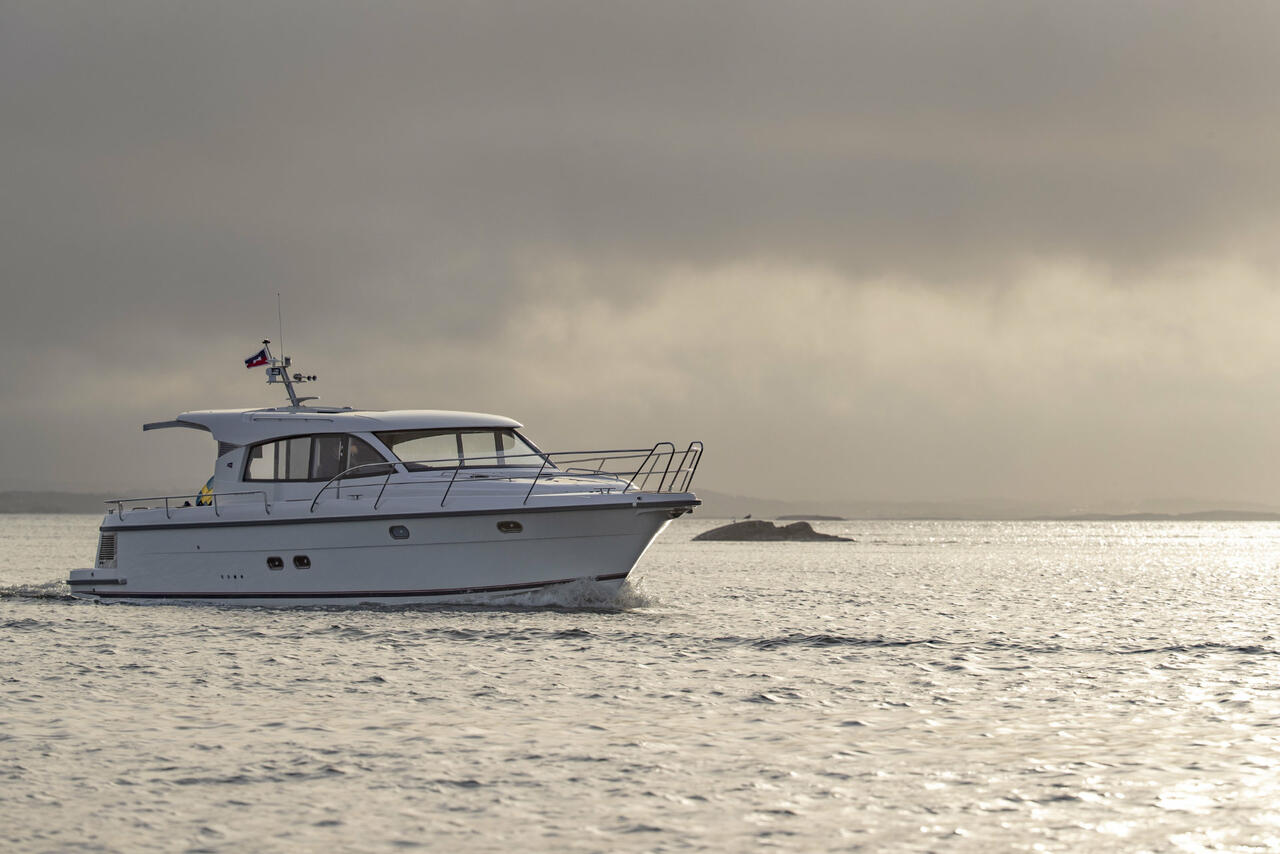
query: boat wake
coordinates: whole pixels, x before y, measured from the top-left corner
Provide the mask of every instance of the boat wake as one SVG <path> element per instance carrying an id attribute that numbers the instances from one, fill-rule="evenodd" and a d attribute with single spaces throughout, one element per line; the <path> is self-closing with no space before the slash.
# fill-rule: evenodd
<path id="1" fill-rule="evenodd" d="M 27 584 L 22 584 L 0 587 L 0 600 L 54 600 L 77 601 L 70 593 L 70 589 L 65 582 L 59 580 L 50 582 Z"/>
<path id="2" fill-rule="evenodd" d="M 567 583 L 495 597 L 491 595 L 466 598 L 435 604 L 395 605 L 357 604 L 346 606 L 325 605 L 290 609 L 333 611 L 368 610 L 395 611 L 466 609 L 553 609 L 607 611 L 624 611 L 654 607 L 657 600 L 629 579 L 619 587 L 615 583 L 580 579 Z M 82 603 L 87 601 L 72 596 L 66 582 L 59 581 L 0 586 L 0 600 L 38 600 Z M 108 604 L 181 607 L 239 608 L 233 604 L 196 602 L 176 600 L 132 601 L 126 599 Z M 270 606 L 253 606 L 258 609 Z"/>
<path id="3" fill-rule="evenodd" d="M 474 602 L 462 601 L 462 605 L 474 605 L 489 608 L 543 608 L 581 610 L 623 611 L 651 607 L 655 601 L 628 578 L 620 587 L 611 582 L 601 582 L 588 579 L 580 579 L 571 582 L 497 597 L 489 596 L 483 598 L 477 597 Z"/>

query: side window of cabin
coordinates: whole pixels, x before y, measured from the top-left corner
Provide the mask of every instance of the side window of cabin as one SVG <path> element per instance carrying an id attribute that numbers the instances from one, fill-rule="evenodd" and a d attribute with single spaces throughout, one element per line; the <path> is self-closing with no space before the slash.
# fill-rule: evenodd
<path id="1" fill-rule="evenodd" d="M 257 445 L 250 448 L 245 475 L 245 480 L 275 481 L 292 480 L 306 480 L 311 446 L 311 437 L 296 437 Z"/>
<path id="2" fill-rule="evenodd" d="M 311 437 L 298 437 L 285 440 L 279 443 L 282 447 L 277 453 L 276 480 L 307 480 L 308 465 L 311 446 Z"/>
<path id="3" fill-rule="evenodd" d="M 364 440 L 354 436 L 318 436 L 314 438 L 311 476 L 312 480 L 328 480 L 350 469 L 361 467 L 343 476 L 353 478 L 385 475 L 395 470 L 385 463 L 385 458 Z"/>
<path id="4" fill-rule="evenodd" d="M 350 473 L 349 477 L 383 476 L 394 471 L 393 467 L 385 464 L 385 457 L 365 441 L 355 436 L 348 437 L 347 458 L 344 469 L 353 468 L 359 466 L 360 468 Z M 383 463 L 383 465 L 373 465 L 378 463 Z"/>
<path id="5" fill-rule="evenodd" d="M 274 480 L 276 471 L 276 454 L 279 443 L 274 442 L 254 446 L 249 448 L 245 476 L 245 480 Z"/>
<path id="6" fill-rule="evenodd" d="M 250 447 L 244 480 L 269 481 L 327 481 L 352 467 L 386 462 L 381 454 L 365 441 L 355 436 L 337 435 L 321 435 L 283 439 Z M 390 465 L 369 465 L 347 476 L 354 477 L 382 476 L 394 470 Z"/>
<path id="7" fill-rule="evenodd" d="M 314 453 L 311 464 L 310 479 L 315 480 L 328 480 L 334 477 L 344 470 L 344 445 L 345 436 L 314 436 Z"/>

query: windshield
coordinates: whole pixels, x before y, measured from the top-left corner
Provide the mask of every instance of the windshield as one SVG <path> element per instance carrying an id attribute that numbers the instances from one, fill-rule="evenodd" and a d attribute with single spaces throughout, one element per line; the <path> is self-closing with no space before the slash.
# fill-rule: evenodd
<path id="1" fill-rule="evenodd" d="M 542 467 L 544 456 L 512 429 L 439 429 L 379 432 L 374 435 L 411 471 L 465 467 L 500 467 L 523 466 Z"/>

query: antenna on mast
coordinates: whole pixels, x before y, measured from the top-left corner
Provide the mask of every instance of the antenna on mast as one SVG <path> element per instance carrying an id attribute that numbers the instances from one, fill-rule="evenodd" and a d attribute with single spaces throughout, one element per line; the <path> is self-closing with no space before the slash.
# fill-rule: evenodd
<path id="1" fill-rule="evenodd" d="M 291 406 L 295 408 L 300 407 L 303 402 L 318 399 L 314 396 L 299 396 L 293 385 L 316 381 L 317 376 L 298 373 L 291 375 L 287 371 L 291 364 L 291 359 L 283 354 L 278 358 L 270 352 L 270 339 L 262 340 L 263 348 L 260 353 L 246 361 L 246 367 L 266 366 L 267 384 L 280 383 L 285 384 Z"/>
<path id="2" fill-rule="evenodd" d="M 288 371 L 292 361 L 283 351 L 283 325 L 280 293 L 277 291 L 278 324 L 281 344 L 281 357 L 276 357 L 270 352 L 270 339 L 264 339 L 262 350 L 245 360 L 246 368 L 267 367 L 267 383 L 284 383 L 292 408 L 300 408 L 303 402 L 316 399 L 316 396 L 299 396 L 293 385 L 316 381 L 317 376 L 298 373 L 290 375 Z"/>

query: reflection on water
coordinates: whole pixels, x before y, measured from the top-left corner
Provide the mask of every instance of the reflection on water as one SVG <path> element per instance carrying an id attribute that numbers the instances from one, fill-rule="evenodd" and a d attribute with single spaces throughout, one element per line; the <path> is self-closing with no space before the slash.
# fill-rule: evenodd
<path id="1" fill-rule="evenodd" d="M 712 522 L 680 519 L 651 550 L 621 599 L 606 602 L 588 585 L 522 597 L 502 607 L 277 610 L 175 605 L 98 605 L 69 599 L 59 579 L 91 558 L 97 520 L 80 517 L 0 517 L 0 789 L 1 839 L 19 850 L 251 850 L 432 848 L 495 851 L 514 847 L 573 851 L 887 848 L 897 850 L 1280 850 L 1280 642 L 1275 637 L 1280 526 L 1263 523 L 818 523 L 856 543 L 691 543 Z"/>

